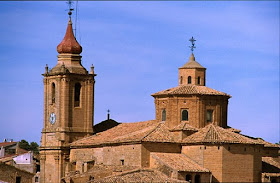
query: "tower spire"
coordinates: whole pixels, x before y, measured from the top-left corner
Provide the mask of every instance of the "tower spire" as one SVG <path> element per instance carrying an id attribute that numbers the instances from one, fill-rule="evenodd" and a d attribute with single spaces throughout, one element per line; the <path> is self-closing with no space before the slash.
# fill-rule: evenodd
<path id="1" fill-rule="evenodd" d="M 79 54 L 82 52 L 82 48 L 78 42 L 77 41 L 74 35 L 73 31 L 71 18 L 72 12 L 74 9 L 72 7 L 72 3 L 74 3 L 70 0 L 67 3 L 69 7 L 68 16 L 69 14 L 69 20 L 65 36 L 61 43 L 57 46 L 57 50 L 59 54 L 64 53 Z"/>

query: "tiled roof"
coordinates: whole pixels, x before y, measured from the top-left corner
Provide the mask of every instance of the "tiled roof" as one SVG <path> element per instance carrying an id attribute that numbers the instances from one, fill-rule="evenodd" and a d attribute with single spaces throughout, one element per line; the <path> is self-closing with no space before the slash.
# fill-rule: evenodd
<path id="1" fill-rule="evenodd" d="M 262 173 L 262 175 L 267 176 L 272 178 L 272 177 L 276 178 L 274 177 L 280 177 L 280 173 Z"/>
<path id="2" fill-rule="evenodd" d="M 254 139 L 257 140 L 255 141 L 264 145 L 264 147 L 275 147 L 278 148 L 276 147 L 280 148 L 280 145 L 271 143 L 264 140 L 260 138 Z"/>
<path id="3" fill-rule="evenodd" d="M 14 145 L 18 143 L 16 142 L 1 142 L 0 145 L 0 147 L 4 147 Z"/>
<path id="4" fill-rule="evenodd" d="M 199 129 L 199 131 L 185 138 L 182 142 L 185 143 L 193 144 L 194 143 L 229 143 L 248 144 L 262 144 L 255 141 L 242 135 L 223 128 L 212 124 L 210 124 L 205 127 L 201 129 Z"/>
<path id="5" fill-rule="evenodd" d="M 187 84 L 183 84 L 169 89 L 168 89 L 152 94 L 152 96 L 169 95 L 213 95 L 226 96 L 231 97 L 231 96 L 223 92 L 218 91 L 207 87 L 206 86 L 202 86 Z"/>
<path id="6" fill-rule="evenodd" d="M 177 171 L 192 172 L 209 172 L 209 170 L 205 168 L 202 167 L 185 155 L 184 154 L 176 153 L 151 153 L 151 156 L 156 159 L 173 169 Z"/>
<path id="7" fill-rule="evenodd" d="M 241 131 L 241 130 L 233 128 L 228 126 L 226 129 L 236 133 L 240 133 Z"/>
<path id="8" fill-rule="evenodd" d="M 71 146 L 83 146 L 100 145 L 116 143 L 129 142 L 139 142 L 143 141 L 154 142 L 179 142 L 177 138 L 170 132 L 163 122 L 159 123 L 154 120 L 150 120 L 150 121 L 139 122 L 135 123 L 122 123 L 115 127 L 110 129 L 103 132 L 98 133 L 89 137 L 84 138 L 79 140 L 72 143 Z"/>
<path id="9" fill-rule="evenodd" d="M 183 183 L 184 182 L 185 183 L 186 181 L 179 180 L 170 178 L 168 177 L 164 174 L 156 170 L 142 169 L 137 169 L 139 170 L 135 170 L 127 172 L 122 173 L 118 175 L 109 176 L 104 178 L 88 181 L 91 183 L 113 183 L 111 182 L 118 183 L 136 182 L 163 183 L 161 182 L 168 183 L 179 182 Z"/>
<path id="10" fill-rule="evenodd" d="M 198 129 L 190 125 L 186 122 L 182 122 L 177 126 L 176 126 L 172 129 L 169 131 L 198 131 Z"/>
<path id="11" fill-rule="evenodd" d="M 262 157 L 262 161 L 268 164 L 278 168 L 279 170 L 280 168 L 280 158 L 279 157 L 275 158 L 271 157 Z"/>

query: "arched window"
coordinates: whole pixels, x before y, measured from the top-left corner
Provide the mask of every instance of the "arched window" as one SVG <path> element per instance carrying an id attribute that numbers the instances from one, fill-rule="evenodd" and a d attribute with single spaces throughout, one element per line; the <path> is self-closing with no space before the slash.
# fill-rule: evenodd
<path id="1" fill-rule="evenodd" d="M 191 84 L 191 76 L 188 76 L 188 84 Z"/>
<path id="2" fill-rule="evenodd" d="M 74 105 L 75 107 L 79 107 L 80 105 L 80 96 L 81 84 L 80 83 L 76 83 L 75 86 L 75 91 L 74 95 L 75 93 L 74 100 Z"/>
<path id="3" fill-rule="evenodd" d="M 51 94 L 52 98 L 52 103 L 55 103 L 55 83 L 52 83 L 52 96 Z"/>
<path id="4" fill-rule="evenodd" d="M 183 76 L 181 76 L 180 79 L 180 84 L 183 84 Z"/>
<path id="5" fill-rule="evenodd" d="M 162 111 L 162 121 L 166 121 L 166 110 L 164 108 Z"/>
<path id="6" fill-rule="evenodd" d="M 189 173 L 188 175 L 187 173 L 186 178 L 185 180 L 190 182 L 192 179 L 191 175 Z"/>
<path id="7" fill-rule="evenodd" d="M 200 85 L 200 77 L 198 77 L 197 84 Z"/>
<path id="8" fill-rule="evenodd" d="M 200 175 L 195 175 L 195 183 L 200 183 L 201 182 L 200 179 Z"/>
<path id="9" fill-rule="evenodd" d="M 184 109 L 185 110 L 182 110 L 181 116 L 181 120 L 184 121 L 188 121 L 188 110 Z"/>

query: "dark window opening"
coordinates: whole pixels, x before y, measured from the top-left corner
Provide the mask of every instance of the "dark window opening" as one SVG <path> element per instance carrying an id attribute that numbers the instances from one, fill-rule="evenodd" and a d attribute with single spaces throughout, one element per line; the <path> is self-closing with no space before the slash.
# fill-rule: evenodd
<path id="1" fill-rule="evenodd" d="M 75 107 L 79 107 L 80 105 L 80 98 L 81 84 L 80 83 L 76 83 L 75 86 L 75 90 L 74 105 Z"/>
<path id="2" fill-rule="evenodd" d="M 191 76 L 188 76 L 188 84 L 191 84 Z"/>
<path id="3" fill-rule="evenodd" d="M 55 103 L 55 83 L 52 83 L 52 103 Z"/>
<path id="4" fill-rule="evenodd" d="M 164 108 L 162 111 L 162 121 L 166 121 L 166 110 Z"/>
<path id="5" fill-rule="evenodd" d="M 213 122 L 213 110 L 207 110 L 207 122 Z"/>
<path id="6" fill-rule="evenodd" d="M 180 84 L 183 84 L 183 76 L 181 76 L 180 79 Z"/>
<path id="7" fill-rule="evenodd" d="M 17 175 L 16 179 L 16 183 L 21 183 L 21 177 L 18 177 Z"/>
<path id="8" fill-rule="evenodd" d="M 230 145 L 228 148 L 228 151 L 230 151 Z"/>
<path id="9" fill-rule="evenodd" d="M 40 165 L 36 165 L 36 172 L 40 172 Z"/>
<path id="10" fill-rule="evenodd" d="M 191 175 L 187 174 L 186 177 L 186 179 L 185 180 L 190 182 L 192 179 Z"/>
<path id="11" fill-rule="evenodd" d="M 195 178 L 195 183 L 200 183 L 201 182 L 200 177 L 200 175 L 196 175 Z"/>
<path id="12" fill-rule="evenodd" d="M 119 160 L 121 161 L 121 165 L 124 165 L 124 160 Z"/>
<path id="13" fill-rule="evenodd" d="M 198 77 L 197 84 L 200 85 L 200 77 Z"/>
<path id="14" fill-rule="evenodd" d="M 182 110 L 181 120 L 184 121 L 188 121 L 188 110 Z"/>
<path id="15" fill-rule="evenodd" d="M 39 182 L 39 178 L 37 177 L 35 177 L 35 182 Z"/>

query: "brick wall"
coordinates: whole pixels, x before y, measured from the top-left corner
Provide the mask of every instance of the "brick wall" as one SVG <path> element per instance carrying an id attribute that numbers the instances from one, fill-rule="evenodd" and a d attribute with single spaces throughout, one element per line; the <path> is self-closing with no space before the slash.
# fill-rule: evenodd
<path id="1" fill-rule="evenodd" d="M 166 123 L 169 128 L 173 128 L 178 125 L 182 122 L 181 118 L 181 114 L 183 109 L 188 109 L 188 123 L 194 127 L 201 128 L 205 127 L 208 123 L 206 117 L 207 110 L 213 110 L 213 123 L 220 126 L 225 127 L 227 126 L 227 114 L 228 98 L 225 96 L 200 96 L 190 95 L 188 96 L 179 96 L 159 97 L 155 97 L 156 119 L 158 121 L 162 121 L 162 110 L 165 109 L 166 111 Z"/>
<path id="2" fill-rule="evenodd" d="M 223 145 L 219 146 L 211 145 L 204 146 L 204 145 L 182 146 L 182 152 L 198 163 L 200 165 L 208 169 L 212 172 L 213 177 L 212 181 L 227 182 L 261 182 L 261 154 L 259 150 L 261 147 L 254 145 L 245 145 L 241 144 L 239 145 Z"/>

